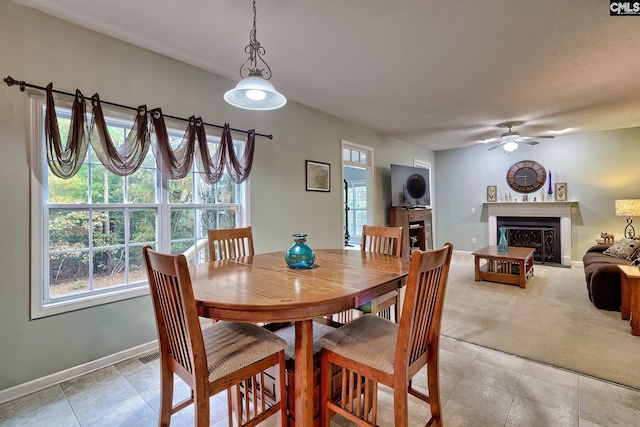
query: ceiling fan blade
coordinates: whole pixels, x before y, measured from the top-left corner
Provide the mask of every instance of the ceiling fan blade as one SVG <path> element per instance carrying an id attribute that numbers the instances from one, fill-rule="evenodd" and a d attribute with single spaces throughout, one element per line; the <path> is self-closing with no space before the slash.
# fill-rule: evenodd
<path id="1" fill-rule="evenodd" d="M 538 141 L 528 140 L 523 140 L 525 141 L 521 141 L 529 145 L 536 145 L 540 143 Z"/>
<path id="2" fill-rule="evenodd" d="M 555 138 L 555 136 L 549 135 L 541 135 L 539 136 L 521 136 L 522 139 L 551 139 Z"/>
<path id="3" fill-rule="evenodd" d="M 500 142 L 495 144 L 487 150 L 493 150 L 501 146 L 506 143 L 506 141 L 502 141 Z"/>

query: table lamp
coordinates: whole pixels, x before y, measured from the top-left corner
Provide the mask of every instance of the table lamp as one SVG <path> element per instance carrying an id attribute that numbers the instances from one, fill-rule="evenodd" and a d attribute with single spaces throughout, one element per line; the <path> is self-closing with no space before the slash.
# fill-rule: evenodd
<path id="1" fill-rule="evenodd" d="M 640 216 L 640 199 L 624 199 L 620 200 L 615 200 L 615 212 L 616 216 L 627 216 L 627 225 L 624 231 L 624 236 L 627 238 L 631 238 L 635 237 L 635 231 L 632 225 L 632 216 Z"/>

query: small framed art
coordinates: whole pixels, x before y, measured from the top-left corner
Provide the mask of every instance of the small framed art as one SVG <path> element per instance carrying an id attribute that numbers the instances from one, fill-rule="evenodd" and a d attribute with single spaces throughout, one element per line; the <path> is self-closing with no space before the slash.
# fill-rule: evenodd
<path id="1" fill-rule="evenodd" d="M 555 183 L 555 201 L 567 201 L 567 184 L 558 182 L 559 183 Z"/>
<path id="2" fill-rule="evenodd" d="M 496 202 L 497 200 L 497 186 L 493 185 L 494 186 L 487 186 L 487 202 Z"/>
<path id="3" fill-rule="evenodd" d="M 330 164 L 316 161 L 306 160 L 306 190 L 309 191 L 330 192 Z"/>

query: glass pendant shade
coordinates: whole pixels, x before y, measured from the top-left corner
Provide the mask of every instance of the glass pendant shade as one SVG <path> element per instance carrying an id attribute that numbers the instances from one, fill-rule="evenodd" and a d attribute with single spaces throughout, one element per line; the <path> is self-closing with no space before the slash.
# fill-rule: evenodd
<path id="1" fill-rule="evenodd" d="M 518 147 L 518 145 L 517 143 L 513 141 L 508 141 L 510 142 L 505 143 L 503 147 L 504 151 L 507 152 L 511 152 L 515 151 Z"/>
<path id="2" fill-rule="evenodd" d="M 287 101 L 286 97 L 279 93 L 270 82 L 261 77 L 255 76 L 250 76 L 240 81 L 235 88 L 226 92 L 224 96 L 225 101 L 231 105 L 239 108 L 251 110 L 273 110 L 283 107 Z"/>

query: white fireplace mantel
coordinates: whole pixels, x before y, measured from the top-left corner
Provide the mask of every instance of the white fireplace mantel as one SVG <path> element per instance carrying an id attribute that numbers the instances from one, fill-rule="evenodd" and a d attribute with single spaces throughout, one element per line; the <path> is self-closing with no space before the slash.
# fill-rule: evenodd
<path id="1" fill-rule="evenodd" d="M 565 202 L 484 202 L 488 210 L 488 241 L 490 245 L 497 245 L 497 217 L 501 216 L 520 217 L 551 217 L 560 218 L 561 260 L 561 265 L 571 266 L 571 239 L 572 221 L 571 217 L 573 205 L 578 203 L 574 201 L 569 201 Z"/>

